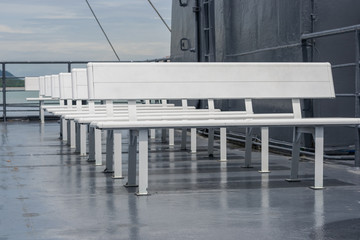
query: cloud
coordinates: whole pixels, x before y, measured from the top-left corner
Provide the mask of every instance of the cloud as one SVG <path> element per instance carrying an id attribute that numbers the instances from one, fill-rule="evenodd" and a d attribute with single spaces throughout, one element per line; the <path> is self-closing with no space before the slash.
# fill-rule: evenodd
<path id="1" fill-rule="evenodd" d="M 59 14 L 55 15 L 46 15 L 36 18 L 33 19 L 37 20 L 35 19 L 44 20 L 71 20 L 88 19 L 94 19 L 91 17 L 81 16 L 77 16 L 74 14 Z"/>
<path id="2" fill-rule="evenodd" d="M 2 42 L 1 52 L 5 53 L 11 53 L 13 61 L 40 59 L 46 61 L 65 61 L 70 60 L 74 61 L 79 60 L 79 61 L 98 60 L 115 61 L 116 59 L 114 54 L 109 46 L 106 42 L 98 43 L 100 42 L 64 42 L 60 41 L 48 42 L 30 41 L 24 42 L 9 41 L 5 42 Z M 121 60 L 143 60 L 157 58 L 167 56 L 169 51 L 169 44 L 166 42 L 140 42 L 134 43 L 124 42 L 116 45 L 115 48 Z"/>
<path id="3" fill-rule="evenodd" d="M 29 30 L 19 29 L 15 29 L 15 28 L 4 25 L 1 25 L 0 23 L 0 33 L 4 33 L 21 34 L 29 34 L 33 33 L 33 32 Z"/>
<path id="4" fill-rule="evenodd" d="M 169 50 L 169 47 L 167 42 L 139 42 L 135 43 L 125 42 L 124 43 L 118 44 L 117 48 L 118 49 L 120 55 L 139 57 L 140 56 L 141 56 L 143 61 L 146 58 L 157 58 L 162 57 L 168 54 Z M 161 54 L 160 56 L 157 54 Z"/>
<path id="5" fill-rule="evenodd" d="M 54 1 L 44 0 L 2 0 L 0 12 L 6 21 L 2 21 L 0 25 L 0 60 L 9 61 L 32 61 L 39 60 L 43 61 L 90 60 L 117 60 L 103 35 L 84 0 L 75 1 L 71 0 Z M 89 0 L 103 27 L 122 60 L 142 60 L 161 57 L 169 55 L 170 45 L 170 34 L 146 0 Z M 171 22 L 168 16 L 171 15 L 171 0 L 151 0 L 169 24 Z"/>
<path id="6" fill-rule="evenodd" d="M 135 6 L 140 6 L 143 4 L 142 1 L 136 0 L 131 0 L 133 1 L 128 1 L 124 2 L 120 1 L 105 1 L 97 2 L 89 1 L 89 2 L 92 7 L 95 6 L 106 8 L 114 8 L 114 7 L 118 8 L 122 7 L 131 8 Z"/>

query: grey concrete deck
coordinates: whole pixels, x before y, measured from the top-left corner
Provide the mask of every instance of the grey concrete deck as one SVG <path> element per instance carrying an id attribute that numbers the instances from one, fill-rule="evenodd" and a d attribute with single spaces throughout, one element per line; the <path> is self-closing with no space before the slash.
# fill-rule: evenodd
<path id="1" fill-rule="evenodd" d="M 326 161 L 324 172 L 325 190 L 314 191 L 308 188 L 313 182 L 313 162 L 303 160 L 300 166 L 301 182 L 289 183 L 283 180 L 289 176 L 289 157 L 271 154 L 270 159 L 270 174 L 260 174 L 259 153 L 254 151 L 254 168 L 248 169 L 241 168 L 244 161 L 242 149 L 234 148 L 229 150 L 230 161 L 223 163 L 210 158 L 206 155 L 206 140 L 199 137 L 199 153 L 193 154 L 180 150 L 178 145 L 172 149 L 156 140 L 150 145 L 149 182 L 149 189 L 152 195 L 147 197 L 138 197 L 134 195 L 135 189 L 127 189 L 122 186 L 127 180 L 113 180 L 109 174 L 102 173 L 103 167 L 96 167 L 74 153 L 58 139 L 59 126 L 58 122 L 48 122 L 42 127 L 38 122 L 13 122 L 0 124 L 1 137 L 0 168 L 0 240 L 21 239 L 222 239 L 360 239 L 360 171 L 351 167 L 352 162 L 338 163 Z M 126 153 L 124 155 L 124 169 L 126 169 Z"/>

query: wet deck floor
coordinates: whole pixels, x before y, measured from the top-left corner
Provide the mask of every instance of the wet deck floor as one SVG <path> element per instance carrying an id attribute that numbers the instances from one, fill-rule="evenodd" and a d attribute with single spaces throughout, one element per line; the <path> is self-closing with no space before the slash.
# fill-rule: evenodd
<path id="1" fill-rule="evenodd" d="M 205 139 L 199 138 L 199 150 L 197 154 L 180 151 L 178 144 L 174 150 L 156 140 L 150 144 L 149 177 L 149 190 L 152 195 L 147 197 L 137 197 L 132 193 L 136 190 L 122 187 L 126 180 L 113 180 L 110 175 L 102 173 L 103 166 L 96 167 L 74 153 L 58 139 L 59 126 L 58 122 L 47 122 L 43 128 L 38 122 L 13 122 L 0 125 L 1 138 L 0 167 L 0 240 L 21 239 L 225 239 L 360 239 L 360 172 L 350 166 L 353 162 L 342 164 L 331 162 L 325 163 L 324 178 L 325 190 L 314 191 L 308 188 L 313 182 L 313 161 L 302 161 L 300 166 L 301 182 L 289 183 L 283 180 L 289 176 L 289 157 L 271 154 L 270 159 L 270 174 L 258 174 L 260 167 L 259 152 L 254 152 L 254 168 L 248 169 L 240 168 L 244 162 L 244 153 L 242 149 L 236 148 L 228 150 L 230 161 L 224 163 L 212 159 L 207 156 Z M 123 166 L 126 170 L 126 154 Z"/>

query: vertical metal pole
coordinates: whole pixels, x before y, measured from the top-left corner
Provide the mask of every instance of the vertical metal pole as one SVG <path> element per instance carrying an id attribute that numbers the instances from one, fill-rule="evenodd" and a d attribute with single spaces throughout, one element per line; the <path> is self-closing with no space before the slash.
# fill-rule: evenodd
<path id="1" fill-rule="evenodd" d="M 169 146 L 174 146 L 174 140 L 175 142 L 174 137 L 175 134 L 174 129 L 169 129 Z"/>
<path id="2" fill-rule="evenodd" d="M 74 120 L 69 120 L 70 122 L 70 148 L 75 149 L 76 145 L 76 125 Z"/>
<path id="3" fill-rule="evenodd" d="M 315 190 L 319 189 L 323 189 L 323 163 L 324 143 L 324 128 L 321 126 L 315 128 L 315 175 L 314 187 L 310 187 Z"/>
<path id="4" fill-rule="evenodd" d="M 69 62 L 67 63 L 68 73 L 71 73 L 71 62 Z M 71 100 L 66 100 L 66 105 L 70 106 L 68 105 L 72 104 L 73 101 Z"/>
<path id="5" fill-rule="evenodd" d="M 356 31 L 355 32 L 355 44 L 356 48 L 355 69 L 355 92 L 356 90 L 355 97 L 355 117 L 359 117 L 360 113 L 360 101 L 359 103 L 360 98 L 359 93 L 360 95 L 360 63 L 359 65 L 360 57 L 360 31 L 358 30 Z M 356 140 L 355 163 L 355 167 L 360 167 L 360 137 L 359 126 L 356 126 Z"/>
<path id="6" fill-rule="evenodd" d="M 80 124 L 75 122 L 75 153 L 80 153 Z"/>
<path id="7" fill-rule="evenodd" d="M 102 131 L 99 129 L 95 129 L 95 165 L 100 166 L 102 165 L 102 143 L 101 145 Z"/>
<path id="8" fill-rule="evenodd" d="M 302 52 L 303 62 L 309 62 L 313 61 L 312 56 L 309 59 L 309 48 L 308 41 L 307 39 L 303 39 L 302 42 Z M 304 111 L 305 117 L 313 117 L 313 101 L 311 100 L 304 100 Z M 311 44 L 310 49 L 314 48 L 313 47 Z"/>
<path id="9" fill-rule="evenodd" d="M 269 127 L 262 127 L 261 130 L 261 171 L 258 172 L 262 173 L 267 173 L 271 172 L 269 170 Z"/>
<path id="10" fill-rule="evenodd" d="M 252 154 L 252 134 L 253 128 L 249 127 L 247 127 L 246 130 L 245 148 L 245 163 L 244 168 L 251 168 Z"/>
<path id="11" fill-rule="evenodd" d="M 309 61 L 308 56 L 308 52 L 307 45 L 308 47 L 307 40 L 308 39 L 303 39 L 301 44 L 302 48 L 302 54 L 303 62 L 307 62 Z"/>
<path id="12" fill-rule="evenodd" d="M 191 128 L 191 153 L 196 153 L 197 151 L 196 132 L 196 128 Z"/>
<path id="13" fill-rule="evenodd" d="M 200 5 L 199 0 L 196 0 L 195 3 L 194 9 L 195 15 L 195 29 L 196 43 L 196 47 L 197 61 L 200 62 L 201 62 L 201 52 L 202 48 L 201 43 L 201 29 L 200 12 Z"/>
<path id="14" fill-rule="evenodd" d="M 313 117 L 313 101 L 310 99 L 304 99 L 303 102 L 303 109 L 304 117 L 308 117 L 309 118 Z M 303 62 L 307 62 L 312 61 L 312 58 L 309 59 L 308 46 L 308 39 L 303 39 L 302 42 L 302 50 Z M 313 145 L 313 137 L 308 134 L 304 134 L 304 145 L 307 147 L 312 147 Z M 313 46 L 310 47 L 313 48 Z"/>
<path id="15" fill-rule="evenodd" d="M 360 168 L 360 130 L 359 126 L 356 126 L 355 130 L 356 134 L 356 138 L 355 153 L 355 166 L 356 168 Z"/>
<path id="16" fill-rule="evenodd" d="M 122 135 L 121 131 L 117 130 L 115 130 L 114 133 L 114 148 L 113 146 L 114 153 L 114 157 L 113 155 L 114 161 L 114 173 L 113 178 L 116 179 L 121 179 L 125 178 L 122 175 Z"/>
<path id="17" fill-rule="evenodd" d="M 91 127 L 89 127 L 89 136 L 88 134 L 89 141 L 88 139 L 89 143 L 89 155 L 88 162 L 94 162 L 95 160 L 95 129 Z"/>
<path id="18" fill-rule="evenodd" d="M 220 161 L 227 161 L 227 129 L 225 128 L 220 128 Z"/>
<path id="19" fill-rule="evenodd" d="M 104 171 L 104 173 L 113 173 L 114 171 L 113 167 L 114 163 L 114 131 L 112 130 L 108 130 L 107 132 L 106 149 L 106 168 Z"/>
<path id="20" fill-rule="evenodd" d="M 311 0 L 311 14 L 310 18 L 311 22 L 311 27 L 310 31 L 312 34 L 315 30 L 315 22 L 316 18 L 315 7 L 315 1 L 313 0 Z M 310 57 L 310 61 L 313 62 L 314 54 L 314 49 L 313 44 L 314 46 L 315 40 L 313 39 L 311 39 Z"/>
<path id="21" fill-rule="evenodd" d="M 3 121 L 6 122 L 6 114 L 7 116 L 6 111 L 6 68 L 5 63 L 2 63 L 2 85 L 3 101 Z"/>
<path id="22" fill-rule="evenodd" d="M 86 149 L 87 133 L 87 125 L 83 124 L 81 124 L 80 127 L 80 156 L 86 156 Z"/>
<path id="23" fill-rule="evenodd" d="M 298 178 L 299 167 L 300 153 L 300 144 L 301 132 L 298 127 L 294 127 L 293 130 L 293 143 L 292 150 L 291 167 L 291 171 L 290 178 L 286 181 L 292 182 L 296 181 L 300 181 Z"/>
<path id="24" fill-rule="evenodd" d="M 360 39 L 359 34 L 359 30 L 355 31 L 355 44 L 356 48 L 355 53 L 355 117 L 360 117 L 360 105 L 359 101 L 360 85 L 360 68 L 359 64 L 360 56 L 360 42 L 359 44 Z"/>
<path id="25" fill-rule="evenodd" d="M 208 12 L 209 24 L 209 61 L 212 62 L 216 62 L 216 56 L 215 29 L 215 11 L 214 0 L 209 0 Z"/>
<path id="26" fill-rule="evenodd" d="M 142 129 L 144 130 L 139 130 L 139 183 L 138 192 L 135 194 L 139 196 L 144 195 L 148 195 L 148 190 L 147 192 L 148 184 L 148 130 L 146 129 Z"/>
<path id="27" fill-rule="evenodd" d="M 137 138 L 136 131 L 134 130 L 130 130 L 129 133 L 129 137 L 128 156 L 128 182 L 123 186 L 128 187 L 137 187 L 136 181 L 137 175 L 136 176 L 137 170 L 137 163 L 136 159 L 137 151 Z"/>
<path id="28" fill-rule="evenodd" d="M 214 128 L 209 128 L 208 131 L 208 154 L 209 156 L 213 156 L 214 148 Z"/>

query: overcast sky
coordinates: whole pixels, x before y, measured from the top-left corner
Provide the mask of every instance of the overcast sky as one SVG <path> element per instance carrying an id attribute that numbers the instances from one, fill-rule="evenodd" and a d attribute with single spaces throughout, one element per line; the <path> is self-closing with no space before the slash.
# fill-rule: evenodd
<path id="1" fill-rule="evenodd" d="M 116 58 L 91 13 L 85 0 L 0 0 L 0 61 L 51 61 L 106 60 L 115 61 Z M 170 34 L 159 18 L 146 0 L 88 0 L 113 44 L 121 60 L 142 60 L 170 56 Z M 171 23 L 171 0 L 151 0 L 170 26 Z"/>

